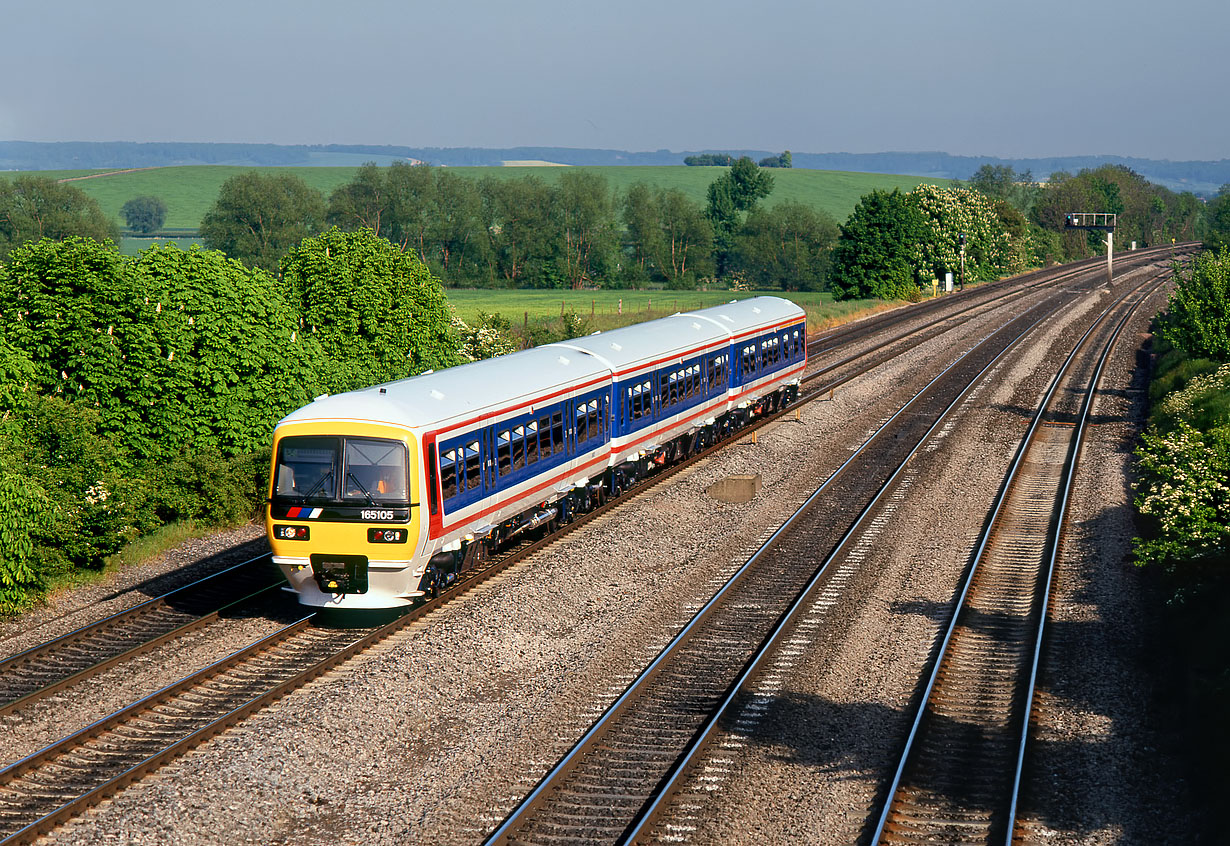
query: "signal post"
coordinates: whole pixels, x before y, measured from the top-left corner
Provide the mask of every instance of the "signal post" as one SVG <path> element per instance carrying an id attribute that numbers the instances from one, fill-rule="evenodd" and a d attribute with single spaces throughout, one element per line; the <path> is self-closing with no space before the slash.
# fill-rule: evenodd
<path id="1" fill-rule="evenodd" d="M 1099 230 L 1107 233 L 1106 241 L 1107 251 L 1107 279 L 1108 285 L 1113 284 L 1113 236 L 1116 224 L 1117 215 L 1112 213 L 1070 213 L 1065 216 L 1065 229 Z"/>

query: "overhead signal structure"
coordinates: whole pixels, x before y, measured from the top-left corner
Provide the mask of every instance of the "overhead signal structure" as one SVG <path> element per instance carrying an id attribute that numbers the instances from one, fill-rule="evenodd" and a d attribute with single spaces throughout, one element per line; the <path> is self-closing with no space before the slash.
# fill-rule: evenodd
<path id="1" fill-rule="evenodd" d="M 1107 285 L 1113 284 L 1113 236 L 1116 225 L 1117 215 L 1113 213 L 1086 213 L 1070 213 L 1065 216 L 1065 229 L 1075 229 L 1105 231 L 1107 235 L 1105 243 L 1107 247 Z"/>

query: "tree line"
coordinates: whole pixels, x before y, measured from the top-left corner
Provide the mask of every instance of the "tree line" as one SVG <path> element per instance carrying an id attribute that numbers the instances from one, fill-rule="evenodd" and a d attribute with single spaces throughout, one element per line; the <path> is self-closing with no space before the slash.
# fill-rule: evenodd
<path id="1" fill-rule="evenodd" d="M 773 191 L 772 171 L 742 156 L 714 179 L 702 204 L 675 190 L 641 183 L 620 194 L 602 176 L 585 170 L 566 170 L 554 185 L 536 177 L 470 179 L 443 168 L 397 163 L 382 168 L 370 162 L 326 198 L 294 175 L 248 172 L 228 179 L 200 226 L 205 245 L 275 274 L 291 247 L 333 225 L 346 232 L 367 229 L 417 257 L 448 286 L 530 288 L 734 286 L 789 290 L 831 290 L 839 297 L 918 298 L 949 271 L 976 280 L 1103 252 L 1100 233 L 1063 230 L 1063 216 L 1077 209 L 1117 213 L 1119 248 L 1204 237 L 1213 245 L 1230 236 L 1230 199 L 1220 195 L 1207 207 L 1191 193 L 1176 194 L 1119 165 L 1054 175 L 1043 185 L 1007 166 L 983 166 L 965 187 L 942 188 L 925 184 L 910 192 L 873 192 L 863 197 L 844 225 L 803 204 L 784 202 L 768 208 L 762 202 Z M 23 175 L 11 184 L 0 179 L 0 256 L 22 241 L 75 234 L 97 238 L 116 237 L 115 229 L 79 189 Z M 126 212 L 132 229 L 155 227 L 166 207 L 156 197 L 133 200 Z"/>
<path id="2" fill-rule="evenodd" d="M 710 185 L 707 205 L 697 204 L 680 191 L 642 184 L 619 195 L 603 176 L 583 170 L 566 170 L 553 185 L 533 175 L 511 180 L 491 176 L 474 181 L 443 168 L 396 163 L 384 168 L 369 163 L 358 170 L 354 179 L 325 198 L 292 175 L 241 174 L 227 181 L 200 226 L 206 245 L 271 271 L 289 246 L 327 225 L 351 231 L 367 228 L 406 251 L 412 251 L 450 286 L 555 288 L 663 286 L 683 290 L 737 274 L 773 288 L 817 290 L 823 286 L 826 268 L 824 257 L 836 234 L 836 224 L 823 213 L 794 202 L 764 209 L 759 202 L 772 191 L 772 178 L 750 159 L 741 158 Z M 765 273 L 766 261 L 781 272 Z"/>

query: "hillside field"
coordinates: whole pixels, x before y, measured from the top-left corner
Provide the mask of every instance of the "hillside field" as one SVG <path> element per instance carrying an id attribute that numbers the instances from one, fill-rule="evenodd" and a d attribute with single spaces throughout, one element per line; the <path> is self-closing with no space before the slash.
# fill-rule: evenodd
<path id="1" fill-rule="evenodd" d="M 95 199 L 105 213 L 123 225 L 119 210 L 127 200 L 144 195 L 160 196 L 168 206 L 166 229 L 196 232 L 203 216 L 213 203 L 223 182 L 234 175 L 255 169 L 267 172 L 291 172 L 327 196 L 335 189 L 353 179 L 356 167 L 318 167 L 254 168 L 218 165 L 152 168 L 129 171 L 38 171 L 31 174 L 54 179 L 74 178 L 71 183 Z M 862 195 L 878 189 L 907 191 L 924 182 L 946 185 L 951 181 L 919 177 L 797 169 L 771 169 L 776 184 L 766 203 L 771 206 L 788 199 L 800 202 L 828 213 L 839 222 L 844 222 Z M 613 189 L 621 193 L 637 182 L 679 189 L 695 201 L 704 204 L 708 186 L 726 168 L 715 167 L 657 166 L 585 167 L 605 177 Z M 478 180 L 486 176 L 511 179 L 531 174 L 551 183 L 557 180 L 564 167 L 456 167 L 452 171 Z"/>
<path id="2" fill-rule="evenodd" d="M 582 331 L 589 332 L 612 329 L 680 312 L 705 308 L 734 300 L 764 295 L 782 297 L 797 303 L 806 311 L 808 331 L 816 331 L 870 313 L 899 305 L 881 300 L 856 300 L 835 302 L 829 292 L 733 291 L 600 290 L 506 290 L 445 288 L 447 298 L 460 318 L 473 325 L 482 313 L 501 315 L 517 328 L 528 322 L 558 319 L 563 312 L 574 312 L 583 322 Z"/>

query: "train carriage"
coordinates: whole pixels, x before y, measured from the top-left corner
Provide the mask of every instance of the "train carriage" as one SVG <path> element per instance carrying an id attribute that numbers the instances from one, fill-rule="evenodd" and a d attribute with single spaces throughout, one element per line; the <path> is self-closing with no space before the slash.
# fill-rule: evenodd
<path id="1" fill-rule="evenodd" d="M 763 297 L 684 314 L 335 396 L 325 396 L 285 417 L 276 427 L 267 524 L 274 557 L 305 605 L 336 608 L 396 608 L 440 589 L 494 550 L 520 536 L 564 522 L 627 488 L 655 467 L 699 449 L 753 416 L 793 399 L 805 361 L 804 313 L 789 301 Z"/>

